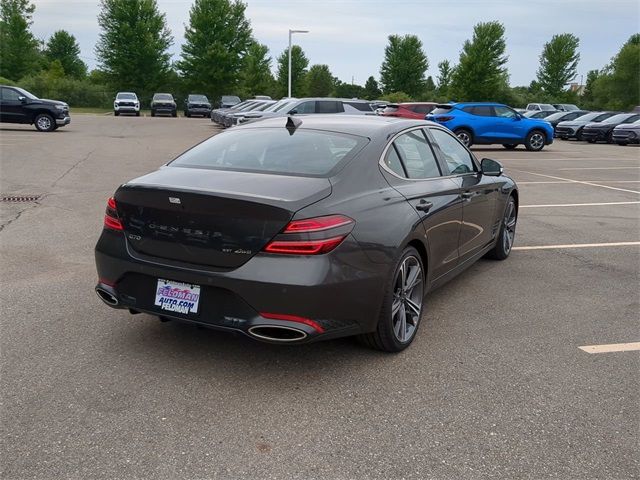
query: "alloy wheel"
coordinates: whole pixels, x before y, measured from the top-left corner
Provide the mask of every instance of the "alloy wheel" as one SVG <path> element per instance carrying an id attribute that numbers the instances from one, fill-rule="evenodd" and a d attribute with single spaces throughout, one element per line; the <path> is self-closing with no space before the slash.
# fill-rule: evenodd
<path id="1" fill-rule="evenodd" d="M 470 135 L 465 131 L 461 131 L 457 133 L 457 136 L 464 145 L 467 146 L 470 144 Z"/>
<path id="2" fill-rule="evenodd" d="M 542 134 L 540 133 L 535 133 L 531 136 L 530 141 L 530 145 L 534 150 L 538 150 L 544 147 L 544 138 Z"/>
<path id="3" fill-rule="evenodd" d="M 412 255 L 404 259 L 398 271 L 394 284 L 394 288 L 392 308 L 392 317 L 394 334 L 397 340 L 403 343 L 408 342 L 412 338 L 416 331 L 421 316 L 424 287 L 422 268 L 419 259 Z"/>
<path id="4" fill-rule="evenodd" d="M 504 227 L 503 236 L 503 246 L 505 253 L 509 253 L 512 247 L 514 240 L 515 236 L 516 220 L 516 213 L 514 201 L 510 201 L 507 207 L 503 223 Z"/>
<path id="5" fill-rule="evenodd" d="M 42 117 L 38 118 L 37 123 L 38 127 L 42 130 L 49 130 L 51 127 L 52 123 L 50 118 L 46 116 L 40 116 Z"/>

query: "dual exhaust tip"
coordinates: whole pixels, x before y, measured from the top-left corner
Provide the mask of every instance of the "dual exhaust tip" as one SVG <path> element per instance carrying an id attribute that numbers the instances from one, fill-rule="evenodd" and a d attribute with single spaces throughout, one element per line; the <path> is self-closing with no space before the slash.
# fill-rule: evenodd
<path id="1" fill-rule="evenodd" d="M 250 336 L 259 340 L 277 343 L 287 343 L 300 341 L 308 337 L 307 333 L 302 330 L 290 327 L 277 325 L 259 325 L 249 328 L 248 332 Z M 108 305 L 114 307 L 119 305 L 119 301 L 116 295 L 102 286 L 98 286 L 95 290 L 99 298 Z"/>
<path id="2" fill-rule="evenodd" d="M 113 306 L 118 306 L 119 304 L 118 298 L 114 294 L 103 287 L 98 286 L 95 290 L 98 296 L 102 301 L 108 305 Z"/>

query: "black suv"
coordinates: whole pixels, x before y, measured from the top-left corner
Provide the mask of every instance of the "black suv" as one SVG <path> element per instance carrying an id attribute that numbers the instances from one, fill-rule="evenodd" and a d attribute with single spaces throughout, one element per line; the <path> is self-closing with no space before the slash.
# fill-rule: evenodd
<path id="1" fill-rule="evenodd" d="M 68 125 L 71 120 L 69 113 L 69 108 L 66 103 L 54 100 L 40 99 L 27 91 L 18 87 L 0 85 L 0 122 L 5 123 L 34 124 L 37 130 L 46 132 L 53 131 L 62 126 Z"/>
<path id="2" fill-rule="evenodd" d="M 185 117 L 190 117 L 193 115 L 201 115 L 204 117 L 208 117 L 211 112 L 211 104 L 208 99 L 205 95 L 195 94 L 189 94 L 187 99 L 185 99 L 185 106 L 184 113 Z"/>
<path id="3" fill-rule="evenodd" d="M 173 117 L 177 117 L 177 106 L 172 94 L 166 93 L 155 93 L 153 96 L 150 107 L 151 107 L 151 116 L 154 117 L 158 114 L 163 113 L 169 114 Z"/>

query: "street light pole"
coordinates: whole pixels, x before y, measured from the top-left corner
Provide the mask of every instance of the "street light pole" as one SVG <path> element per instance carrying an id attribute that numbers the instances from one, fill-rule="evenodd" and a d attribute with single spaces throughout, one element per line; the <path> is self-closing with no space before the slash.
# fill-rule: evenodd
<path id="1" fill-rule="evenodd" d="M 293 30 L 289 29 L 289 36 L 288 59 L 288 97 L 290 98 L 292 95 L 292 75 L 291 71 L 292 63 L 292 34 L 297 33 L 308 33 L 308 30 Z"/>

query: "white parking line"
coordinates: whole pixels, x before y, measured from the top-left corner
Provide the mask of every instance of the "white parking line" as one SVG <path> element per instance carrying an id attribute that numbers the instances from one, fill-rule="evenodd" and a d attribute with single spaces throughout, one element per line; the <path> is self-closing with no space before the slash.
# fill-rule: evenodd
<path id="1" fill-rule="evenodd" d="M 533 175 L 542 177 L 549 178 L 556 180 L 561 180 L 573 183 L 576 183 L 609 189 L 619 191 L 627 192 L 631 193 L 640 194 L 640 191 L 624 189 L 601 184 L 588 181 L 583 181 L 570 179 L 532 172 L 514 169 L 514 170 Z"/>
<path id="2" fill-rule="evenodd" d="M 521 251 L 526 250 L 535 250 L 558 249 L 588 248 L 605 247 L 613 247 L 636 246 L 640 246 L 640 241 L 636 241 L 634 242 L 625 242 L 603 243 L 579 244 L 571 244 L 551 245 L 529 246 L 521 246 L 513 247 L 512 250 L 517 250 Z"/>
<path id="3" fill-rule="evenodd" d="M 560 207 L 571 207 L 594 206 L 621 205 L 640 204 L 640 201 L 626 201 L 622 202 L 612 202 L 590 203 L 584 203 L 562 204 L 550 204 L 528 205 L 522 205 L 518 208 L 537 208 Z"/>
<path id="4" fill-rule="evenodd" d="M 640 169 L 640 166 L 615 166 L 613 167 L 580 167 L 562 168 L 557 169 L 559 170 L 607 170 L 630 169 Z"/>
<path id="5" fill-rule="evenodd" d="M 636 351 L 640 350 L 640 342 L 632 342 L 630 343 L 608 344 L 583 346 L 577 347 L 580 349 L 590 354 L 601 353 L 617 352 Z"/>

